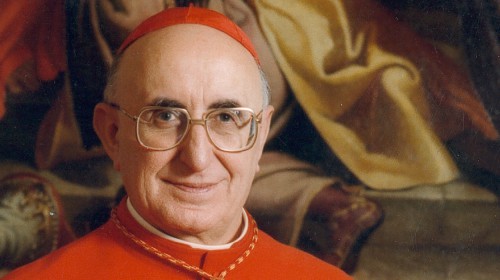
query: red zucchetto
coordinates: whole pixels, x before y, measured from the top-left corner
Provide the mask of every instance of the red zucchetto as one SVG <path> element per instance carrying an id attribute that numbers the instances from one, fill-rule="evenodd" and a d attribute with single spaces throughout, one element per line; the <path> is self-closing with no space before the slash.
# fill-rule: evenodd
<path id="1" fill-rule="evenodd" d="M 210 27 L 218 30 L 228 35 L 238 42 L 247 49 L 254 58 L 256 62 L 260 65 L 259 59 L 254 47 L 247 35 L 241 30 L 242 29 L 224 15 L 209 9 L 190 6 L 188 7 L 182 7 L 166 9 L 152 16 L 144 21 L 129 34 L 120 47 L 117 52 L 117 54 L 123 53 L 126 48 L 139 38 L 151 32 L 170 26 L 181 24 L 198 24 Z"/>

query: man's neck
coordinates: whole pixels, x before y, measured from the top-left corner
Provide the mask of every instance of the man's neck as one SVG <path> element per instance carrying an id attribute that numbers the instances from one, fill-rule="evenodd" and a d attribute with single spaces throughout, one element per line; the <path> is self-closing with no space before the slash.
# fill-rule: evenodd
<path id="1" fill-rule="evenodd" d="M 217 245 L 208 245 L 191 242 L 180 239 L 165 233 L 159 230 L 152 225 L 143 218 L 135 209 L 129 199 L 127 199 L 127 207 L 133 218 L 143 227 L 150 232 L 158 236 L 177 243 L 184 244 L 196 249 L 211 250 L 218 250 L 227 249 L 231 247 L 235 243 L 239 241 L 244 237 L 248 230 L 248 217 L 244 210 L 242 210 L 242 225 L 241 230 L 239 236 L 235 240 L 225 244 Z"/>

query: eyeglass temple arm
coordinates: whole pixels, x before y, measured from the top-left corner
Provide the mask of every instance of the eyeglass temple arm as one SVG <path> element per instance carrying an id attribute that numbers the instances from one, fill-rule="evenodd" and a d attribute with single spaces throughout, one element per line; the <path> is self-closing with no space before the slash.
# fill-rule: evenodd
<path id="1" fill-rule="evenodd" d="M 128 117 L 135 121 L 139 120 L 138 119 L 138 117 L 132 115 L 127 112 L 118 105 L 114 103 L 105 103 L 107 104 L 113 108 L 119 111 Z"/>

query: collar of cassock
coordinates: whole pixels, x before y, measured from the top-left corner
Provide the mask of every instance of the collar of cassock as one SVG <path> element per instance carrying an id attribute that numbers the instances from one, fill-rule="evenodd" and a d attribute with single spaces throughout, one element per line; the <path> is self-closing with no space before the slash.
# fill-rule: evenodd
<path id="1" fill-rule="evenodd" d="M 210 250 L 221 250 L 230 248 L 233 244 L 243 239 L 248 230 L 248 218 L 244 210 L 242 210 L 243 228 L 238 238 L 230 243 L 218 245 L 207 245 L 190 242 L 183 240 L 177 238 L 167 234 L 159 230 L 153 226 L 148 222 L 136 211 L 131 202 L 129 198 L 127 198 L 127 207 L 132 216 L 140 225 L 153 234 L 162 238 L 169 240 L 173 242 L 182 244 L 187 245 L 195 249 Z"/>

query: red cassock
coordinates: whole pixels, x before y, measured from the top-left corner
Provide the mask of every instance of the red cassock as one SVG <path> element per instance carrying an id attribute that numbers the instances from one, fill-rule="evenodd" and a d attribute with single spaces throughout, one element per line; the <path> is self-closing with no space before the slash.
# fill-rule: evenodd
<path id="1" fill-rule="evenodd" d="M 277 242 L 264 232 L 258 231 L 254 220 L 249 216 L 249 229 L 242 239 L 232 245 L 229 249 L 213 250 L 194 249 L 187 245 L 168 240 L 152 233 L 141 226 L 131 215 L 124 200 L 118 207 L 110 220 L 101 227 L 76 241 L 34 262 L 15 270 L 6 276 L 3 280 L 40 279 L 143 279 L 206 279 L 195 272 L 189 271 L 190 267 L 198 267 L 203 271 L 215 276 L 225 272 L 225 279 L 352 279 L 346 273 L 335 267 L 295 248 Z M 174 265 L 169 259 L 179 262 Z"/>

